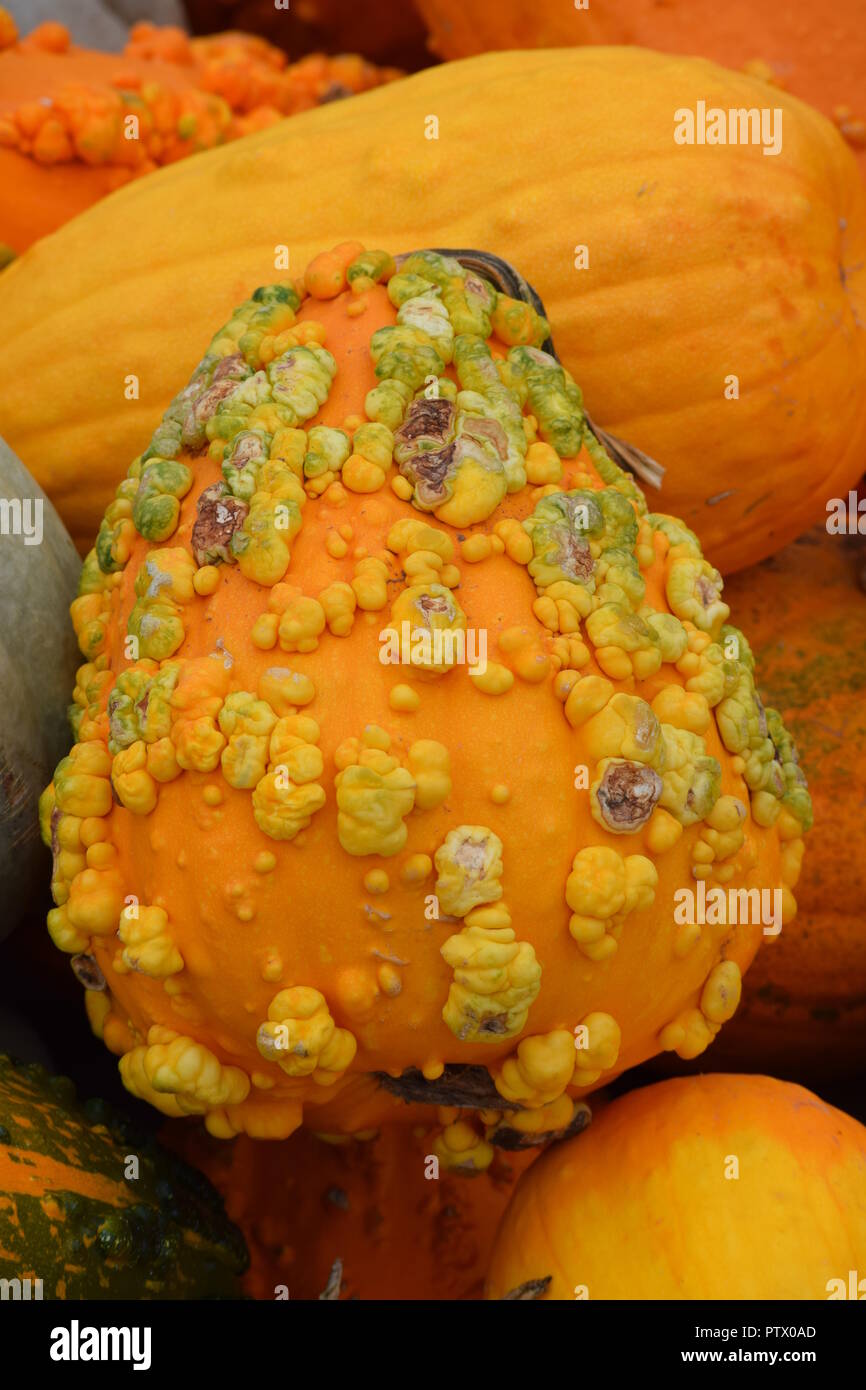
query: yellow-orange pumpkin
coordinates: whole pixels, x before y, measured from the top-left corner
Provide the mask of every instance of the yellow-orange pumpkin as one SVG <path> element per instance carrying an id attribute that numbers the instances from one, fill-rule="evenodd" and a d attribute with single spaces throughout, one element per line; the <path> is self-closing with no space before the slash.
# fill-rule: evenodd
<path id="1" fill-rule="evenodd" d="M 863 562 L 862 539 L 829 533 L 823 526 L 768 561 L 731 579 L 727 593 L 752 642 L 762 696 L 780 711 L 796 742 L 813 795 L 816 823 L 805 872 L 798 888 L 798 915 L 777 938 L 769 938 L 749 974 L 737 1019 L 712 1054 L 714 1065 L 813 1078 L 861 1070 L 866 1052 L 866 863 L 861 852 L 864 785 L 866 781 L 866 595 L 857 580 Z"/>
<path id="2" fill-rule="evenodd" d="M 587 428 L 576 383 L 542 348 L 549 326 L 532 305 L 494 287 L 513 283 L 509 269 L 474 252 L 460 260 L 422 251 L 399 261 L 348 242 L 314 259 L 299 290 L 289 282 L 260 288 L 216 334 L 190 385 L 181 391 L 109 506 L 71 611 L 84 659 L 75 690 L 75 744 L 43 798 L 44 833 L 55 851 L 51 935 L 61 950 L 91 956 L 99 989 L 86 993 L 91 1023 L 120 1058 L 124 1084 L 170 1115 L 203 1114 L 212 1134 L 284 1138 L 302 1122 L 326 1131 L 368 1129 L 367 1100 L 377 1084 L 402 1099 L 479 1112 L 477 1128 L 456 1117 L 440 1139 L 444 1161 L 483 1168 L 504 1129 L 508 1143 L 564 1131 L 581 1122 L 580 1097 L 661 1048 L 696 1057 L 736 1009 L 741 978 L 762 936 L 757 890 L 778 890 L 778 912 L 790 920 L 810 808 L 791 742 L 777 716 L 757 701 L 746 650 L 721 598 L 722 581 L 681 521 L 656 514 Z M 703 927 L 678 911 L 682 889 L 714 891 L 717 907 Z M 725 907 L 730 889 L 754 890 L 749 913 Z"/>
<path id="3" fill-rule="evenodd" d="M 606 1107 L 583 1136 L 551 1148 L 521 1178 L 498 1233 L 487 1282 L 487 1297 L 501 1298 L 523 1284 L 539 1282 L 541 1296 L 550 1299 L 780 1299 L 813 1300 L 851 1297 L 849 1272 L 866 1266 L 866 1128 L 802 1088 L 761 1076 L 711 1075 L 672 1080 L 631 1092 Z"/>
<path id="4" fill-rule="evenodd" d="M 180 30 L 142 22 L 134 27 L 123 56 L 72 46 L 67 28 L 59 23 L 44 24 L 19 43 L 12 25 L 0 20 L 0 264 L 128 181 L 168 164 L 275 123 L 281 118 L 393 78 L 395 71 L 377 69 L 357 55 L 329 58 L 315 54 L 289 65 L 285 54 L 263 40 L 237 32 L 191 40 Z"/>
<path id="5" fill-rule="evenodd" d="M 325 244 L 351 233 L 372 246 L 494 246 L 533 282 L 556 320 L 559 349 L 579 377 L 592 418 L 657 459 L 667 471 L 653 507 L 683 517 L 723 572 L 760 559 L 821 518 L 826 495 L 837 495 L 857 481 L 866 451 L 866 198 L 853 157 L 827 121 L 783 92 L 774 97 L 785 119 L 782 152 L 766 158 L 758 147 L 677 146 L 673 112 L 701 100 L 727 108 L 764 106 L 765 85 L 708 64 L 624 48 L 499 54 L 442 66 L 345 102 L 307 112 L 273 129 L 135 182 L 8 268 L 0 308 L 0 430 L 52 497 L 78 543 L 88 544 L 119 475 L 195 364 L 195 348 L 246 294 L 289 262 L 293 275 Z M 589 269 L 575 270 L 575 246 L 589 247 Z M 739 378 L 739 400 L 725 399 L 727 376 Z"/>
<path id="6" fill-rule="evenodd" d="M 664 52 L 701 56 L 764 78 L 809 102 L 834 119 L 857 154 L 866 174 L 866 107 L 862 95 L 862 79 L 866 64 L 866 37 L 860 0 L 836 0 L 829 13 L 808 5 L 780 3 L 772 0 L 756 6 L 752 0 L 729 0 L 724 5 L 704 0 L 610 0 L 578 8 L 564 0 L 540 0 L 530 6 L 523 0 L 505 0 L 492 6 L 487 0 L 414 0 L 429 28 L 431 49 L 442 57 L 455 59 L 498 49 L 554 47 L 568 45 L 633 44 Z"/>

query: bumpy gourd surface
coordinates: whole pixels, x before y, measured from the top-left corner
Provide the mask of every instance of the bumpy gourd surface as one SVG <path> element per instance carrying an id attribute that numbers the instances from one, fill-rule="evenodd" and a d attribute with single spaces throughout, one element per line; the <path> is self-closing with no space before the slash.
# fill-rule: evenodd
<path id="1" fill-rule="evenodd" d="M 219 332 L 109 506 L 71 611 L 84 658 L 74 697 L 75 745 L 43 798 L 43 825 L 55 851 L 51 937 L 82 964 L 90 1022 L 117 1054 L 126 1086 L 172 1115 L 203 1113 L 213 1134 L 287 1135 L 311 1106 L 315 1128 L 340 1127 L 371 1071 L 441 1103 L 481 1110 L 485 1131 L 454 1118 L 440 1139 L 442 1161 L 483 1167 L 498 1132 L 557 1133 L 581 1120 L 575 1099 L 661 1048 L 696 1057 L 737 1007 L 741 976 L 761 938 L 761 925 L 676 925 L 677 888 L 779 888 L 788 920 L 811 808 L 789 737 L 756 696 L 750 654 L 694 535 L 674 518 L 648 514 L 643 496 L 588 433 L 575 381 L 541 346 L 548 324 L 455 262 L 425 251 L 401 259 L 348 242 L 310 263 L 304 300 L 291 283 L 260 288 Z M 382 662 L 386 629 L 408 638 L 403 665 Z M 459 660 L 485 637 L 486 669 Z"/>
<path id="2" fill-rule="evenodd" d="M 59 1299 L 229 1297 L 237 1294 L 239 1277 L 247 1263 L 243 1239 L 227 1219 L 217 1194 L 202 1176 L 146 1138 L 100 1100 L 78 1105 L 73 1085 L 67 1078 L 49 1076 L 40 1065 L 16 1067 L 0 1054 L 0 1278 L 42 1280 L 42 1297 Z"/>
<path id="3" fill-rule="evenodd" d="M 284 52 L 260 38 L 234 31 L 191 40 L 181 29 L 142 22 L 134 26 L 122 55 L 73 46 L 65 24 L 45 22 L 20 40 L 12 16 L 0 5 L 0 186 L 15 191 L 0 210 L 0 264 L 122 184 L 161 167 L 272 125 L 281 118 L 374 87 L 401 75 L 395 69 L 379 69 L 355 54 L 311 54 L 289 65 Z"/>

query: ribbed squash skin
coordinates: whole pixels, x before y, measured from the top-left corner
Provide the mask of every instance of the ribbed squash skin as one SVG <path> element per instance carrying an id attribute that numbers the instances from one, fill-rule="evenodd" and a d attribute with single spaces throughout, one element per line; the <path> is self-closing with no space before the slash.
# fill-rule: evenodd
<path id="1" fill-rule="evenodd" d="M 630 44 L 686 56 L 698 55 L 735 69 L 748 67 L 837 120 L 866 169 L 866 106 L 862 99 L 862 78 L 866 65 L 866 41 L 860 0 L 835 0 L 830 13 L 809 5 L 784 3 L 780 0 L 729 0 L 724 5 L 708 0 L 610 0 L 579 10 L 565 0 L 541 0 L 529 6 L 525 0 L 505 0 L 494 5 L 482 0 L 414 0 L 428 27 L 432 50 L 444 59 L 457 59 L 498 49 L 543 48 L 576 45 Z M 765 99 L 774 100 L 772 87 Z"/>
<path id="2" fill-rule="evenodd" d="M 709 1075 L 672 1080 L 631 1092 L 607 1106 L 584 1135 L 548 1150 L 521 1179 L 498 1232 L 486 1287 L 487 1297 L 498 1299 L 526 1282 L 551 1277 L 544 1298 L 569 1301 L 576 1298 L 637 1300 L 746 1299 L 826 1300 L 836 1279 L 847 1289 L 850 1269 L 862 1272 L 866 1258 L 866 1128 L 801 1087 L 763 1076 Z"/>
<path id="3" fill-rule="evenodd" d="M 728 624 L 721 579 L 680 521 L 646 511 L 643 495 L 588 432 L 575 381 L 543 350 L 548 323 L 450 258 L 423 251 L 401 263 L 348 242 L 307 267 L 303 300 L 290 283 L 262 287 L 216 334 L 199 370 L 116 490 L 71 610 L 83 657 L 74 695 L 76 745 L 42 798 L 44 836 L 54 849 L 52 939 L 64 952 L 90 954 L 108 989 L 86 992 L 90 1023 L 115 1053 L 127 1088 L 172 1116 L 199 1114 L 216 1137 L 286 1138 L 298 1126 L 355 1132 L 381 1123 L 382 1087 L 406 1099 L 479 1112 L 479 1126 L 449 1120 L 436 1152 L 456 1166 L 490 1164 L 495 1143 L 538 1140 L 581 1122 L 583 1096 L 661 1049 L 696 1057 L 732 1015 L 763 928 L 756 909 L 689 922 L 673 914 L 681 888 L 778 890 L 781 917 L 789 920 L 811 810 L 792 746 L 778 719 L 756 701 L 747 640 Z M 465 630 L 469 645 L 487 643 L 486 670 L 418 652 L 419 638 Z M 408 628 L 413 651 L 389 652 L 384 641 Z"/>
<path id="4" fill-rule="evenodd" d="M 726 590 L 751 637 L 764 698 L 780 710 L 796 741 L 813 796 L 816 822 L 798 891 L 798 914 L 777 938 L 769 938 L 750 969 L 739 1013 L 711 1054 L 714 1066 L 763 1070 L 811 1078 L 861 1070 L 866 1049 L 866 864 L 862 850 L 863 789 L 866 784 L 866 594 L 858 581 L 863 562 L 863 540 L 830 534 L 822 526 L 761 565 L 733 577 Z"/>
<path id="5" fill-rule="evenodd" d="M 228 1214 L 243 1232 L 250 1251 L 250 1268 L 243 1280 L 244 1292 L 257 1299 L 272 1300 L 281 1285 L 292 1300 L 317 1299 L 326 1287 L 335 1259 L 342 1260 L 341 1299 L 444 1300 L 479 1298 L 499 1220 L 518 1177 L 534 1159 L 533 1151 L 501 1154 L 487 1171 L 471 1178 L 442 1171 L 437 1179 L 430 1168 L 431 1137 L 400 1123 L 388 1125 L 375 1137 L 335 1144 L 303 1130 L 283 1143 L 263 1144 L 241 1135 L 233 1145 L 219 1144 L 196 1132 L 172 1132 L 165 1137 L 209 1177 L 224 1198 Z"/>
<path id="6" fill-rule="evenodd" d="M 68 1078 L 50 1076 L 40 1065 L 17 1066 L 0 1054 L 0 1279 L 41 1279 L 43 1299 L 174 1299 L 239 1296 L 239 1278 L 248 1264 L 243 1239 L 226 1218 L 221 1202 L 207 1180 L 148 1138 L 144 1139 L 129 1123 L 99 1100 L 80 1105 Z M 140 1168 L 138 1179 L 124 1179 L 128 1156 L 138 1156 Z"/>
<path id="7" fill-rule="evenodd" d="M 826 120 L 784 93 L 772 95 L 783 111 L 783 152 L 766 158 L 758 147 L 678 146 L 673 140 L 674 111 L 702 100 L 725 109 L 767 105 L 766 85 L 706 63 L 635 50 L 597 49 L 495 54 L 430 70 L 354 101 L 303 114 L 235 149 L 231 146 L 149 177 L 96 208 L 8 270 L 0 310 L 0 428 L 52 497 L 79 544 L 88 543 L 118 476 L 196 361 L 195 347 L 253 286 L 274 278 L 275 246 L 288 245 L 293 275 L 323 246 L 351 233 L 371 247 L 486 246 L 513 261 L 538 289 L 556 325 L 560 351 L 580 380 L 592 418 L 655 457 L 668 471 L 656 507 L 681 517 L 698 533 L 711 560 L 727 572 L 770 554 L 821 517 L 825 498 L 854 484 L 866 457 L 866 343 L 858 322 L 866 318 L 866 198 L 852 154 Z M 725 377 L 739 376 L 739 401 L 725 400 Z M 589 269 L 574 270 L 574 248 L 589 247 Z M 127 375 L 138 376 L 140 399 L 123 398 Z M 439 117 L 439 140 L 424 138 L 430 113 Z"/>

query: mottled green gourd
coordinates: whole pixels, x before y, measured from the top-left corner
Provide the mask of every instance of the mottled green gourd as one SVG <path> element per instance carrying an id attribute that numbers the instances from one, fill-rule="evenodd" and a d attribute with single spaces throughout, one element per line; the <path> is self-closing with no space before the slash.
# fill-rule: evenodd
<path id="1" fill-rule="evenodd" d="M 0 1054 L 0 1280 L 31 1280 L 30 1297 L 38 1296 L 32 1280 L 40 1280 L 43 1299 L 169 1299 L 237 1297 L 247 1258 L 243 1237 L 226 1217 L 221 1199 L 203 1175 L 184 1164 L 99 1099 L 79 1104 L 71 1080 L 49 1074 L 40 1064 L 18 1066 Z M 91 957 L 77 957 L 78 972 L 94 988 L 100 971 Z"/>

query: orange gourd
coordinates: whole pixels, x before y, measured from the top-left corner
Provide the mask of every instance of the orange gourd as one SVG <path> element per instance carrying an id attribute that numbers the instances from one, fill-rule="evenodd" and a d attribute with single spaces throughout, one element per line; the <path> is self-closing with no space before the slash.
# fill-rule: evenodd
<path id="1" fill-rule="evenodd" d="M 262 39 L 234 32 L 191 41 L 182 30 L 142 22 L 134 26 L 123 55 L 86 50 L 72 45 L 66 27 L 57 23 L 44 24 L 19 42 L 7 14 L 0 37 L 0 265 L 122 184 L 165 165 L 273 124 L 281 118 L 394 78 L 395 70 L 378 70 L 357 55 L 329 58 L 315 54 L 289 65 L 285 54 Z"/>
<path id="2" fill-rule="evenodd" d="M 331 1297 L 398 1300 L 450 1300 L 480 1297 L 498 1224 L 518 1177 L 534 1159 L 534 1152 L 499 1153 L 488 1171 L 470 1178 L 436 1169 L 432 1138 L 424 1129 L 396 1123 L 365 1139 L 334 1144 L 303 1129 L 283 1143 L 264 1145 L 241 1135 L 231 1146 L 217 1143 L 194 1131 L 167 1131 L 164 1140 L 205 1173 L 223 1197 L 231 1220 L 241 1229 L 250 1252 L 250 1266 L 242 1284 L 247 1295 L 264 1301 L 287 1296 L 292 1300 L 319 1299 L 328 1285 L 337 1259 L 341 1270 L 332 1285 Z"/>
<path id="3" fill-rule="evenodd" d="M 556 320 L 559 348 L 579 378 L 592 419 L 655 458 L 666 470 L 653 507 L 683 517 L 723 573 L 757 561 L 821 518 L 825 499 L 854 485 L 866 459 L 866 343 L 857 323 L 866 317 L 866 198 L 852 154 L 826 120 L 783 92 L 776 97 L 785 118 L 782 152 L 770 159 L 755 147 L 676 145 L 673 112 L 702 100 L 730 109 L 764 105 L 764 85 L 708 64 L 623 48 L 497 54 L 442 66 L 365 94 L 358 103 L 332 103 L 193 162 L 185 161 L 106 199 L 5 273 L 0 311 L 0 431 L 49 493 L 78 544 L 88 545 L 119 476 L 195 364 L 194 348 L 254 285 L 302 268 L 322 247 L 351 234 L 373 246 L 493 245 L 533 282 Z M 589 268 L 575 269 L 575 247 L 589 247 Z M 726 399 L 726 377 L 738 377 L 740 399 Z M 519 111 L 503 146 L 503 112 Z M 538 159 L 553 139 L 560 157 Z"/>
<path id="4" fill-rule="evenodd" d="M 732 68 L 740 68 L 796 95 L 833 118 L 861 161 L 861 168 L 866 174 L 866 109 L 862 97 L 862 77 L 866 64 L 866 42 L 859 0 L 836 0 L 829 16 L 811 7 L 769 0 L 757 7 L 751 0 L 734 0 L 721 6 L 710 0 L 609 0 L 580 8 L 559 0 L 543 0 L 529 7 L 524 0 L 504 0 L 494 6 L 482 0 L 414 0 L 428 26 L 431 49 L 442 58 L 455 59 L 499 49 L 621 44 L 638 45 L 663 52 L 708 58 Z"/>
<path id="5" fill-rule="evenodd" d="M 799 913 L 777 938 L 769 938 L 750 971 L 738 1017 L 713 1054 L 713 1064 L 814 1079 L 861 1069 L 866 1041 L 866 933 L 862 920 L 866 895 L 866 863 L 860 850 L 866 765 L 866 595 L 857 579 L 863 556 L 861 538 L 828 533 L 823 526 L 769 560 L 732 578 L 727 592 L 751 639 L 763 697 L 779 709 L 796 742 L 813 795 L 816 823 L 798 893 Z"/>
<path id="6" fill-rule="evenodd" d="M 770 910 L 789 921 L 810 809 L 791 742 L 776 714 L 757 701 L 747 650 L 696 539 L 676 518 L 656 515 L 588 428 L 575 381 L 545 349 L 549 326 L 512 270 L 481 253 L 391 255 L 344 243 L 309 264 L 303 282 L 264 286 L 234 312 L 118 488 L 85 566 L 72 617 L 84 659 L 74 692 L 75 745 L 43 797 L 43 831 L 54 852 L 52 938 L 62 950 L 87 958 L 98 986 L 85 993 L 91 1024 L 117 1054 L 126 1087 L 170 1115 L 203 1114 L 211 1134 L 285 1138 L 303 1121 L 326 1131 L 369 1129 L 378 1094 L 469 1112 L 448 1124 L 436 1149 L 445 1165 L 486 1167 L 497 1143 L 535 1142 L 583 1123 L 582 1096 L 661 1049 L 696 1057 L 731 1016 Z M 703 926 L 679 906 L 699 889 L 716 903 Z M 345 288 L 333 295 L 333 265 L 343 263 Z"/>
<path id="7" fill-rule="evenodd" d="M 866 1128 L 802 1088 L 763 1076 L 708 1075 L 674 1080 L 636 1090 L 606 1107 L 581 1137 L 552 1147 L 522 1176 L 499 1229 L 486 1285 L 487 1297 L 498 1299 L 528 1283 L 541 1298 L 559 1300 L 820 1299 L 852 1297 L 849 1273 L 866 1265 Z"/>

